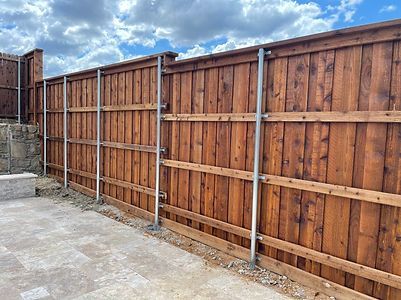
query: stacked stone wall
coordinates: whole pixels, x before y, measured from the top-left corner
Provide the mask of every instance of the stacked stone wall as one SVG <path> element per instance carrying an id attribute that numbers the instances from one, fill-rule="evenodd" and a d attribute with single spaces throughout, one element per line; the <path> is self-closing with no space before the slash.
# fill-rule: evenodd
<path id="1" fill-rule="evenodd" d="M 41 174 L 40 157 L 40 143 L 38 133 L 38 127 L 34 125 L 17 124 L 7 123 L 0 123 L 0 174 L 18 174 L 28 172 L 37 174 Z"/>

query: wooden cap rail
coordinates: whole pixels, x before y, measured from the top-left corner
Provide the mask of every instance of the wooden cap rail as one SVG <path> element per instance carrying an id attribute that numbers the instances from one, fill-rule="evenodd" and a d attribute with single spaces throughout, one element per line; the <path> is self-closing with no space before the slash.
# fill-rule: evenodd
<path id="1" fill-rule="evenodd" d="M 351 111 L 347 112 L 266 112 L 262 117 L 262 122 L 330 122 L 349 123 L 358 122 L 381 123 L 401 123 L 401 111 Z M 225 122 L 229 121 L 236 122 L 255 122 L 255 113 L 231 113 L 227 114 L 223 113 L 205 113 L 203 114 L 167 114 L 163 115 L 163 121 L 180 121 L 203 122 Z"/>
<path id="2" fill-rule="evenodd" d="M 381 204 L 384 204 L 397 207 L 401 207 L 401 195 L 351 187 L 326 183 L 317 182 L 266 174 L 260 174 L 261 182 L 262 183 L 297 189 L 302 190 L 348 198 Z M 252 181 L 252 172 L 200 164 L 194 163 L 171 160 L 163 160 L 163 164 L 164 166 L 207 173 Z"/>

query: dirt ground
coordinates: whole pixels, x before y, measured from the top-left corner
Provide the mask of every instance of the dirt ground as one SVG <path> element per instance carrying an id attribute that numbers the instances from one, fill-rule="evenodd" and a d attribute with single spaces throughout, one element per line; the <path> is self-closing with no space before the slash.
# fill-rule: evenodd
<path id="1" fill-rule="evenodd" d="M 57 203 L 68 203 L 77 207 L 83 210 L 92 210 L 132 227 L 140 231 L 145 235 L 151 235 L 205 259 L 206 263 L 217 268 L 221 267 L 246 278 L 250 280 L 275 289 L 279 292 L 297 299 L 334 299 L 334 297 L 329 297 L 292 281 L 285 276 L 282 276 L 265 269 L 257 267 L 254 271 L 250 270 L 248 262 L 235 258 L 220 251 L 193 240 L 164 228 L 157 232 L 148 231 L 147 228 L 149 222 L 121 211 L 115 207 L 105 204 L 97 204 L 95 199 L 78 192 L 69 188 L 65 189 L 60 183 L 53 179 L 46 177 L 38 177 L 36 188 L 36 192 L 38 196 L 45 197 L 53 200 Z"/>

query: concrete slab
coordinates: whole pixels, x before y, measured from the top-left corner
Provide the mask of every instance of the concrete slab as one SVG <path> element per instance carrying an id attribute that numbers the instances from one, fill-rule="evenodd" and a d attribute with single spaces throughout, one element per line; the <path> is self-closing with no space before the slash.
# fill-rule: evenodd
<path id="1" fill-rule="evenodd" d="M 65 204 L 57 204 L 47 198 L 28 198 L 0 202 L 0 293 L 8 299 L 193 299 L 289 299 L 272 289 L 247 280 L 226 270 L 210 266 L 201 258 L 151 236 L 145 236 L 141 232 L 92 211 L 83 211 Z"/>
<path id="2" fill-rule="evenodd" d="M 0 175 L 0 201 L 3 200 L 16 199 L 20 198 L 33 197 L 35 196 L 35 187 L 37 175 L 29 173 L 24 173 L 22 174 Z"/>

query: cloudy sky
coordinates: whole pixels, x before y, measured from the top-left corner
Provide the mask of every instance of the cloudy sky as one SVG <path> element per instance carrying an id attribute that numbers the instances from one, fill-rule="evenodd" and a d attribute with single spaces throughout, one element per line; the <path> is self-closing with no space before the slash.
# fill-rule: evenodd
<path id="1" fill-rule="evenodd" d="M 108 0 L 0 0 L 0 51 L 17 54 L 22 54 L 36 47 L 45 49 L 45 77 L 169 50 L 180 53 L 180 58 L 184 58 L 304 35 L 324 31 L 397 18 L 401 18 L 401 1 L 395 0 L 252 0 Z"/>

